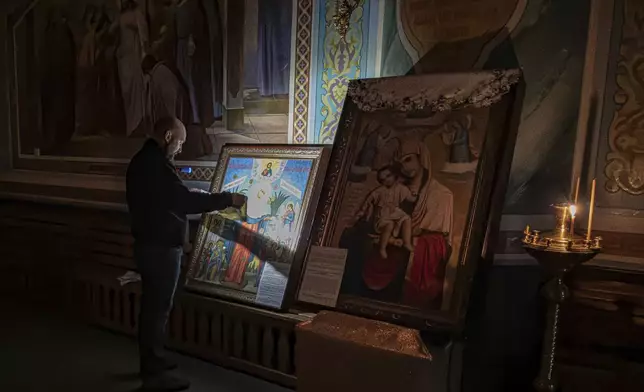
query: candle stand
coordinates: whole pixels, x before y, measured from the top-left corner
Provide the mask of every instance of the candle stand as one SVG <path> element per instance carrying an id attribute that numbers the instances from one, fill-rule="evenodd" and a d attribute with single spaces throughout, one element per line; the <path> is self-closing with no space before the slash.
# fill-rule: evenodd
<path id="1" fill-rule="evenodd" d="M 524 249 L 544 268 L 550 279 L 542 289 L 542 293 L 548 301 L 546 325 L 544 333 L 540 371 L 538 376 L 533 385 L 537 391 L 542 392 L 558 391 L 555 371 L 555 360 L 561 305 L 569 296 L 569 290 L 564 283 L 564 276 L 577 266 L 594 258 L 601 250 L 601 237 L 590 238 L 590 234 L 583 236 L 576 235 L 568 222 L 570 218 L 574 218 L 575 210 L 567 205 L 556 205 L 556 226 L 554 230 L 544 233 L 526 227 L 522 241 Z"/>

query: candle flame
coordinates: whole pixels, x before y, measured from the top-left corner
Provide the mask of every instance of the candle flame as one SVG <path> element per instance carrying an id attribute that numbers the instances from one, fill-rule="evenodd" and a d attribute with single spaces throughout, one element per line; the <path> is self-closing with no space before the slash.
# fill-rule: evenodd
<path id="1" fill-rule="evenodd" d="M 574 218 L 576 214 L 577 208 L 575 207 L 577 206 L 573 204 L 572 206 L 571 204 L 569 208 L 571 216 Z"/>

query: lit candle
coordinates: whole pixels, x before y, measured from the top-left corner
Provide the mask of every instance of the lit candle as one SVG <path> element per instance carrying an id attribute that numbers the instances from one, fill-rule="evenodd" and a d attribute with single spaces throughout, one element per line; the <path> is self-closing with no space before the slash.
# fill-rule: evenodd
<path id="1" fill-rule="evenodd" d="M 575 236 L 574 235 L 574 226 L 576 211 L 576 205 L 572 204 L 574 205 L 570 205 L 569 209 L 570 209 L 571 218 L 570 233 L 571 237 Z"/>
<path id="2" fill-rule="evenodd" d="M 578 198 L 580 186 L 580 177 L 578 177 L 576 182 L 576 186 L 574 196 L 573 202 L 575 206 L 576 205 L 578 204 Z"/>
<path id="3" fill-rule="evenodd" d="M 588 222 L 587 236 L 586 240 L 591 240 L 591 234 L 593 217 L 595 200 L 596 179 L 595 178 L 592 182 L 591 191 L 589 211 Z"/>

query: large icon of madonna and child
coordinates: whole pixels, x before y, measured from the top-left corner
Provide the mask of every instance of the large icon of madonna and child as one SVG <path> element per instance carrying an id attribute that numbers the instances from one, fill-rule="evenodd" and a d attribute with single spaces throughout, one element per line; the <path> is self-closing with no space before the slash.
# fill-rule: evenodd
<path id="1" fill-rule="evenodd" d="M 241 210 L 230 209 L 208 215 L 203 222 L 199 232 L 201 248 L 194 253 L 187 288 L 197 285 L 212 287 L 219 287 L 224 294 L 241 293 L 239 298 L 249 300 L 260 291 L 261 280 L 268 263 L 287 274 L 298 246 L 302 228 L 313 193 L 312 181 L 321 164 L 314 154 L 309 157 L 289 157 L 288 152 L 295 149 L 312 149 L 316 151 L 328 151 L 320 147 L 284 147 L 286 158 L 274 153 L 263 156 L 248 153 L 231 155 L 225 163 L 217 190 L 246 194 L 248 202 Z M 244 151 L 270 149 L 262 146 L 235 147 Z"/>
<path id="2" fill-rule="evenodd" d="M 469 291 L 469 275 L 480 258 L 489 215 L 489 203 L 499 164 L 509 165 L 510 155 L 501 155 L 499 145 L 506 132 L 517 132 L 510 124 L 513 113 L 509 112 L 514 95 L 510 94 L 521 73 L 515 70 L 489 72 L 425 75 L 390 78 L 357 80 L 350 82 L 340 125 L 335 136 L 335 147 L 329 171 L 321 197 L 330 216 L 322 215 L 315 223 L 315 245 L 346 249 L 347 255 L 337 306 L 341 309 L 397 322 L 426 326 L 436 318 L 443 324 L 459 318 L 462 300 Z"/>
<path id="3" fill-rule="evenodd" d="M 400 133 L 384 147 L 392 150 L 387 153 L 381 149 L 377 155 L 392 155 L 380 167 L 375 168 L 362 179 L 349 182 L 345 196 L 352 197 L 357 189 L 367 197 L 357 200 L 358 210 L 346 215 L 354 217 L 340 233 L 339 246 L 348 249 L 350 262 L 345 273 L 343 293 L 360 295 L 379 300 L 398 302 L 425 307 L 440 307 L 445 269 L 452 253 L 454 200 L 454 190 L 442 182 L 448 183 L 433 172 L 430 152 L 423 140 L 423 135 L 416 133 Z M 354 165 L 354 170 L 360 170 L 359 166 Z"/>

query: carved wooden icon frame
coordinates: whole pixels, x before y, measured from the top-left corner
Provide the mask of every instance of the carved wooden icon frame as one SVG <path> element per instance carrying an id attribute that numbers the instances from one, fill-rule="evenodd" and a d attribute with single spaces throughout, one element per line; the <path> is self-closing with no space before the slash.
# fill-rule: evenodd
<path id="1" fill-rule="evenodd" d="M 482 252 L 492 252 L 485 234 L 491 222 L 500 220 L 500 209 L 493 206 L 505 191 L 522 101 L 522 84 L 519 70 L 507 70 L 473 73 L 439 74 L 351 81 L 321 197 L 312 235 L 313 245 L 347 248 L 349 252 L 337 308 L 348 312 L 420 328 L 462 328 L 471 285 Z M 383 207 L 368 220 L 363 218 L 366 201 L 377 199 L 378 181 L 382 183 L 396 170 L 403 186 L 395 185 L 401 194 L 412 195 L 405 214 L 396 212 L 402 220 L 411 219 L 415 240 L 409 246 L 392 234 L 387 243 L 381 239 L 385 221 Z M 469 124 L 467 134 L 474 138 L 472 129 L 479 125 L 479 148 L 476 164 L 468 166 L 451 165 L 451 153 L 443 154 L 444 167 L 440 170 L 429 157 L 429 151 L 440 152 L 435 142 L 454 118 L 469 118 L 470 122 L 453 120 L 460 125 Z M 426 291 L 417 290 L 422 284 L 410 285 L 418 265 L 432 265 L 432 249 L 445 249 L 439 258 L 445 264 L 434 263 L 434 297 L 430 301 L 431 283 Z M 416 166 L 405 163 L 404 158 L 417 154 Z M 375 154 L 365 153 L 365 145 L 377 146 L 380 142 Z M 432 185 L 435 177 L 447 185 Z M 380 218 L 380 223 L 364 224 Z M 432 203 L 448 207 L 437 209 Z M 438 225 L 436 215 L 444 218 Z M 379 154 L 386 158 L 377 163 Z M 347 218 L 358 211 L 357 218 Z M 415 178 L 420 185 L 414 190 Z M 465 194 L 457 189 L 470 189 Z M 460 188 L 459 183 L 470 183 Z"/>
<path id="2" fill-rule="evenodd" d="M 307 249 L 311 226 L 318 202 L 330 153 L 329 146 L 311 145 L 304 146 L 288 145 L 247 145 L 229 144 L 223 148 L 210 188 L 211 192 L 233 191 L 246 194 L 250 200 L 241 212 L 227 211 L 204 214 L 195 241 L 185 288 L 204 294 L 223 297 L 272 308 L 282 308 L 289 305 L 300 274 L 303 259 Z M 282 299 L 277 303 L 258 302 L 258 296 L 262 289 L 261 280 L 269 265 L 287 278 Z M 306 168 L 307 175 L 304 185 L 300 173 Z M 220 241 L 222 255 L 217 255 L 216 244 Z M 267 261 L 267 257 L 279 257 L 279 262 Z M 284 242 L 285 238 L 290 238 L 293 242 Z M 271 255 L 264 258 L 262 251 Z M 288 208 L 294 214 L 288 217 Z M 236 170 L 246 175 L 236 175 Z M 278 198 L 281 203 L 274 203 Z"/>

